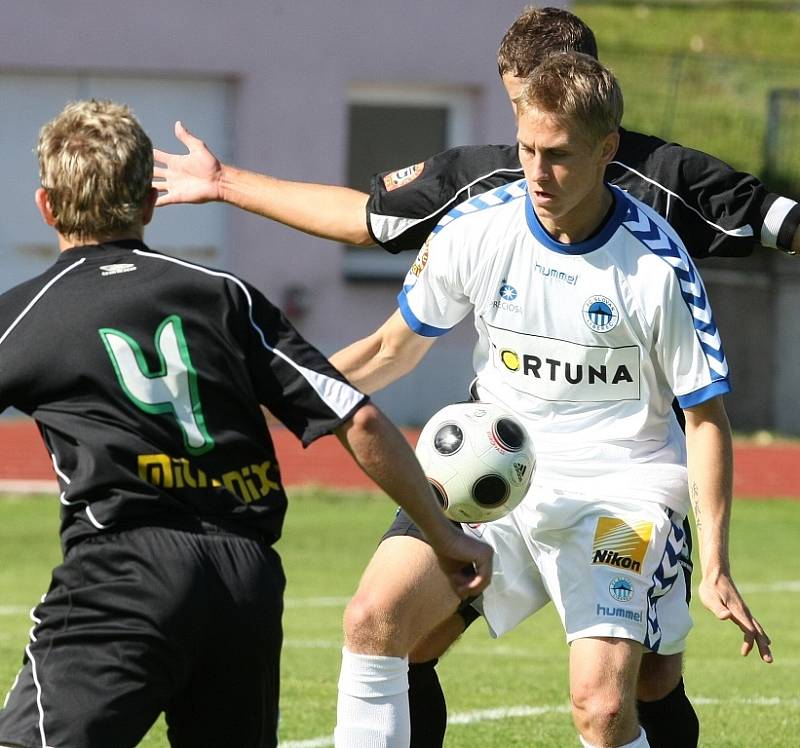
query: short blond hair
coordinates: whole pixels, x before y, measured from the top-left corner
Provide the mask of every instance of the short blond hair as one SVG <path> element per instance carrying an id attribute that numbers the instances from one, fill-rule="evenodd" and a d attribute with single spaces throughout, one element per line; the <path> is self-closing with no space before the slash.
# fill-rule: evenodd
<path id="1" fill-rule="evenodd" d="M 60 234 L 77 239 L 120 236 L 141 223 L 143 203 L 152 183 L 153 158 L 152 143 L 128 106 L 114 102 L 91 99 L 69 103 L 58 116 L 41 128 L 37 145 L 41 185 L 45 189 L 55 221 L 55 227 Z"/>
<path id="2" fill-rule="evenodd" d="M 543 62 L 526 81 L 523 91 L 516 101 L 519 115 L 533 108 L 577 125 L 591 143 L 596 143 L 619 129 L 624 108 L 621 88 L 611 71 L 594 58 L 587 55 L 574 52 L 553 54 Z"/>

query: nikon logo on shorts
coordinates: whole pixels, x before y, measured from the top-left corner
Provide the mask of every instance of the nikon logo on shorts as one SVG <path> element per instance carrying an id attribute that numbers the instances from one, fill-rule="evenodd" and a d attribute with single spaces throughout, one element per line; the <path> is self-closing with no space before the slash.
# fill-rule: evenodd
<path id="1" fill-rule="evenodd" d="M 623 569 L 641 574 L 642 563 L 653 531 L 653 525 L 649 522 L 638 522 L 630 524 L 620 518 L 604 517 L 599 517 L 595 533 L 592 552 L 592 565 L 600 564 Z"/>

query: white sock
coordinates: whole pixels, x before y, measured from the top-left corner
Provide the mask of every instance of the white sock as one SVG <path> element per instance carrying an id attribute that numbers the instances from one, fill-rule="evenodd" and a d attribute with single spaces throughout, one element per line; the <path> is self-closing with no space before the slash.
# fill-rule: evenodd
<path id="1" fill-rule="evenodd" d="M 337 720 L 334 736 L 334 748 L 410 748 L 410 719 L 408 703 L 408 662 L 406 658 L 365 655 L 353 653 L 344 648 L 342 652 L 342 663 L 338 689 Z"/>
<path id="2" fill-rule="evenodd" d="M 640 735 L 633 741 L 618 748 L 650 748 L 650 745 L 647 739 L 644 729 L 640 727 Z M 588 742 L 581 736 L 579 736 L 583 748 L 595 748 L 597 747 Z"/>

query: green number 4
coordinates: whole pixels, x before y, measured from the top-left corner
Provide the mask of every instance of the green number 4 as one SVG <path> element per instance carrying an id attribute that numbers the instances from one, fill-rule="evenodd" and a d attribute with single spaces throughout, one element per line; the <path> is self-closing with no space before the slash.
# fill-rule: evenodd
<path id="1" fill-rule="evenodd" d="M 206 428 L 198 389 L 197 374 L 191 360 L 180 317 L 171 314 L 162 321 L 155 333 L 154 340 L 160 363 L 160 371 L 151 372 L 139 344 L 127 334 L 111 328 L 102 328 L 98 330 L 122 388 L 126 394 L 135 405 L 148 414 L 173 414 L 182 432 L 185 446 L 188 452 L 193 455 L 203 454 L 213 448 L 214 442 Z"/>

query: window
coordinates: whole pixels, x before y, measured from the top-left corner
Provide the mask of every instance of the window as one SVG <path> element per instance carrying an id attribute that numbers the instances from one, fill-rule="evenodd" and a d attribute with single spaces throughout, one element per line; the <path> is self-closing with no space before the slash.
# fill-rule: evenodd
<path id="1" fill-rule="evenodd" d="M 469 90 L 432 87 L 403 87 L 358 85 L 351 88 L 349 99 L 349 144 L 347 168 L 348 186 L 368 192 L 373 173 L 409 166 L 451 146 L 471 142 L 472 96 Z M 347 278 L 355 280 L 398 280 L 404 276 L 414 259 L 406 253 L 392 255 L 386 252 L 349 247 L 345 253 L 344 272 Z"/>

